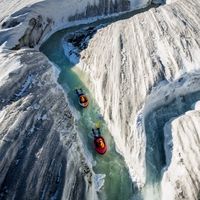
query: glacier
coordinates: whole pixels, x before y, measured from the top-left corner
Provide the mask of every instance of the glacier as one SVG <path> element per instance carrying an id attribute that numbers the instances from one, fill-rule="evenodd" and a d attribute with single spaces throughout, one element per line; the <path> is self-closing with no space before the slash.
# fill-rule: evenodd
<path id="1" fill-rule="evenodd" d="M 79 51 L 80 55 L 76 65 L 73 69 L 87 86 L 98 104 L 115 142 L 117 150 L 124 158 L 134 183 L 136 182 L 141 192 L 140 199 L 167 199 L 174 200 L 185 199 L 198 200 L 200 196 L 200 161 L 198 157 L 199 153 L 199 106 L 200 90 L 199 86 L 200 42 L 199 36 L 200 28 L 200 2 L 193 0 L 171 0 L 163 1 L 135 0 L 98 1 L 92 0 L 78 0 L 74 2 L 66 0 L 55 1 L 29 0 L 2 0 L 0 4 L 0 111 L 0 173 L 0 199 L 70 199 L 99 199 L 97 189 L 94 183 L 102 178 L 95 175 L 85 152 L 80 150 L 83 144 L 76 129 L 76 117 L 63 90 L 57 82 L 58 74 L 57 68 L 38 50 L 41 44 L 55 32 L 64 28 L 90 22 L 140 8 L 144 8 L 152 3 L 167 4 L 138 14 L 130 18 L 111 23 L 97 29 L 96 33 L 87 42 L 87 48 Z M 100 187 L 101 181 L 95 184 Z M 82 76 L 83 71 L 86 75 Z"/>

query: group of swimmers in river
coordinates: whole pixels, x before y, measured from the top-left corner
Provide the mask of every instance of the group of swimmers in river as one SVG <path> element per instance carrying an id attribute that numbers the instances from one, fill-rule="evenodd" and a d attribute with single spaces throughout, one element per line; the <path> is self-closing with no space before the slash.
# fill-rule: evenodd
<path id="1" fill-rule="evenodd" d="M 101 135 L 101 132 L 99 127 L 94 128 L 96 129 L 92 129 L 92 131 L 94 138 L 94 145 L 95 149 L 99 154 L 103 154 L 107 151 L 107 147 L 104 139 Z M 89 101 L 87 97 L 84 93 L 82 89 L 77 89 L 75 90 L 79 100 L 79 105 L 83 108 L 87 108 L 89 105 Z"/>

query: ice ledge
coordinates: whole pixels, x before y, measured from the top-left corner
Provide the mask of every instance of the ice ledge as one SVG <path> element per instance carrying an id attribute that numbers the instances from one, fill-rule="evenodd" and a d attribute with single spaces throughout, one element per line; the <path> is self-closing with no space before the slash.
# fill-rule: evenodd
<path id="1" fill-rule="evenodd" d="M 200 163 L 198 157 L 200 153 L 199 142 L 200 144 L 200 127 L 199 123 L 200 119 L 200 114 L 199 110 L 195 110 L 184 113 L 185 114 L 175 119 L 170 120 L 165 126 L 164 130 L 165 138 L 165 149 L 167 157 L 167 165 L 164 171 L 162 182 L 162 200 L 188 199 L 199 199 L 200 183 Z"/>

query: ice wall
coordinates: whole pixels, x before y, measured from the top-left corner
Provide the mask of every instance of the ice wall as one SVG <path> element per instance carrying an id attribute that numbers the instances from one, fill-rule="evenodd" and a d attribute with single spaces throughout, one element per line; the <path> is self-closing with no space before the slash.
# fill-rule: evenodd
<path id="1" fill-rule="evenodd" d="M 0 53 L 0 71 L 1 69 L 0 81 L 0 170 L 1 174 L 0 179 L 0 199 L 82 199 L 97 199 L 93 179 L 93 173 L 85 159 L 83 151 L 80 151 L 81 145 L 75 127 L 75 120 L 70 110 L 63 92 L 61 88 L 57 85 L 57 73 L 47 59 L 43 54 L 33 50 L 22 50 L 17 52 L 7 51 Z"/>
<path id="2" fill-rule="evenodd" d="M 200 117 L 199 106 L 195 110 L 191 110 L 179 117 L 171 120 L 166 124 L 164 129 L 166 138 L 165 141 L 165 147 L 167 158 L 167 164 L 166 171 L 164 174 L 162 182 L 162 190 L 163 200 L 184 199 L 193 199 L 198 200 L 200 197 L 199 188 L 200 190 L 200 164 L 198 156 L 200 153 L 199 143 L 200 143 L 200 131 L 199 123 Z"/>

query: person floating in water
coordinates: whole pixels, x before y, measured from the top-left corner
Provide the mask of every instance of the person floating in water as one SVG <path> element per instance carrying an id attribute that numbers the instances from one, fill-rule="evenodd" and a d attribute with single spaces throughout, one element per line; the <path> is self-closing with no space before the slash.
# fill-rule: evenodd
<path id="1" fill-rule="evenodd" d="M 92 132 L 94 137 L 94 141 L 95 149 L 99 154 L 103 154 L 107 151 L 107 147 L 104 139 L 101 135 L 101 132 L 99 127 L 95 129 L 92 129 Z"/>
<path id="2" fill-rule="evenodd" d="M 77 95 L 78 95 L 79 101 L 79 105 L 84 108 L 85 108 L 89 105 L 89 101 L 87 97 L 84 93 L 82 89 L 77 89 L 75 90 Z"/>
<path id="3" fill-rule="evenodd" d="M 80 97 L 80 102 L 83 103 L 87 102 L 87 100 L 83 95 L 81 96 Z"/>

